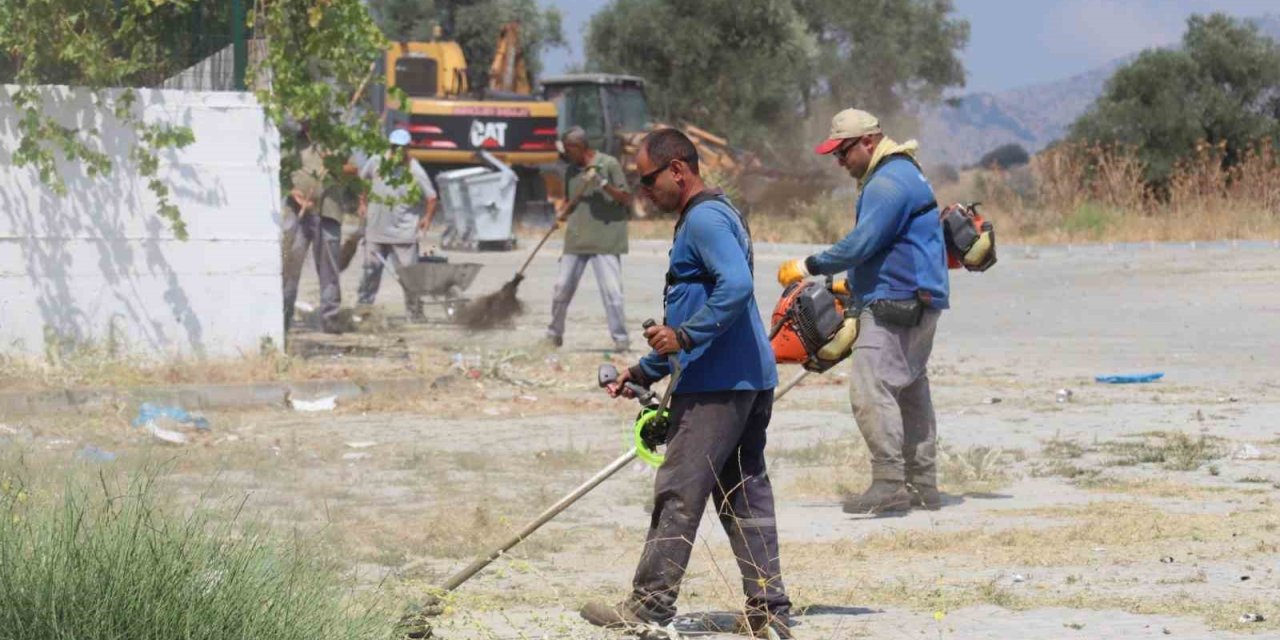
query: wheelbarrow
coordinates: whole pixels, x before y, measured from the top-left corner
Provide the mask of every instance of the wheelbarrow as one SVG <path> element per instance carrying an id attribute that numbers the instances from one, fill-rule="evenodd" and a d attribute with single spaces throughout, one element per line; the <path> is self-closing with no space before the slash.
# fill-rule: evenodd
<path id="1" fill-rule="evenodd" d="M 483 265 L 479 263 L 452 263 L 439 259 L 428 258 L 414 264 L 401 266 L 380 256 L 385 266 L 400 283 L 405 291 L 405 295 L 413 295 L 421 299 L 425 297 L 424 304 L 441 305 L 448 321 L 453 321 L 457 311 L 465 307 L 470 300 L 462 295 L 472 283 Z"/>

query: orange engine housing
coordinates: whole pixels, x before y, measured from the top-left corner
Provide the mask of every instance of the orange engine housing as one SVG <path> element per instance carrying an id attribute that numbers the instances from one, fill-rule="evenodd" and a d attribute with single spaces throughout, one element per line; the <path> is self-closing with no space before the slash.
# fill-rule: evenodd
<path id="1" fill-rule="evenodd" d="M 839 327 L 845 309 L 840 300 L 818 282 L 802 281 L 788 286 L 774 309 L 771 319 L 770 341 L 777 364 L 805 364 L 815 357 L 818 351 Z"/>

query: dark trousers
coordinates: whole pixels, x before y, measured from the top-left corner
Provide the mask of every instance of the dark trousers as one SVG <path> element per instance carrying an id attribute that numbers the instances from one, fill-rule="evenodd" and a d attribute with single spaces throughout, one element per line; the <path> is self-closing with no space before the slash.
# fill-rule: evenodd
<path id="1" fill-rule="evenodd" d="M 283 269 L 283 308 L 286 333 L 290 328 L 299 287 L 302 269 L 308 252 L 312 253 L 320 283 L 321 302 L 320 309 L 323 323 L 336 326 L 341 302 L 338 261 L 341 235 L 341 225 L 338 221 L 310 212 L 298 217 L 295 206 L 290 199 L 284 208 Z"/>
<path id="2" fill-rule="evenodd" d="M 655 485 L 655 505 L 644 549 L 634 578 L 631 605 L 643 616 L 664 624 L 676 615 L 675 602 L 692 550 L 701 517 L 709 498 L 713 499 L 721 523 L 728 535 L 741 573 L 748 610 L 763 611 L 786 617 L 790 606 L 781 577 L 773 494 L 765 463 L 766 430 L 771 417 L 774 390 L 762 391 L 728 391 L 674 395 L 671 404 L 673 432 L 669 437 L 664 464 L 658 469 Z"/>
<path id="3" fill-rule="evenodd" d="M 366 251 L 363 266 L 362 278 L 358 287 L 358 304 L 363 305 L 373 305 L 380 286 L 384 263 L 380 257 L 392 262 L 392 269 L 398 270 L 402 267 L 413 265 L 417 262 L 419 249 L 417 243 L 382 243 L 369 241 L 367 237 L 364 242 Z M 403 290 L 406 312 L 411 320 L 424 320 L 423 303 L 419 295 L 409 290 L 397 276 Z"/>

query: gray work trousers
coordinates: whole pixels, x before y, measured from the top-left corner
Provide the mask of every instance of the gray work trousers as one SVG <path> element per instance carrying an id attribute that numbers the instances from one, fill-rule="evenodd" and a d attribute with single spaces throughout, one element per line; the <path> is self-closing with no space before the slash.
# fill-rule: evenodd
<path id="1" fill-rule="evenodd" d="M 295 207 L 290 199 L 286 199 L 286 204 L 283 208 L 282 240 L 283 254 L 283 308 L 286 333 L 291 326 L 302 270 L 308 251 L 312 253 L 320 285 L 321 302 L 320 307 L 322 322 L 329 326 L 336 326 L 341 303 L 338 261 L 341 237 L 341 224 L 336 220 L 311 212 L 299 216 Z"/>
<path id="2" fill-rule="evenodd" d="M 365 252 L 361 282 L 358 287 L 358 303 L 362 305 L 373 305 L 380 286 L 384 263 L 383 258 L 390 262 L 396 267 L 411 265 L 417 263 L 418 247 L 417 243 L 381 243 L 369 241 L 366 237 L 364 242 Z M 402 286 L 406 311 L 411 319 L 420 319 L 423 315 L 423 304 L 420 298 Z"/>
<path id="3" fill-rule="evenodd" d="M 606 254 L 565 254 L 560 258 L 558 279 L 554 287 L 551 318 L 547 331 L 548 338 L 563 338 L 568 308 L 575 294 L 580 281 L 588 264 L 592 267 L 605 309 L 609 331 L 615 345 L 626 346 L 629 342 L 625 321 L 621 266 L 621 256 Z"/>
<path id="4" fill-rule="evenodd" d="M 926 308 L 918 325 L 910 328 L 879 323 L 869 309 L 859 316 L 859 333 L 853 348 L 849 395 L 856 422 L 870 451 L 873 479 L 904 481 L 936 487 L 936 420 L 931 398 L 927 368 L 940 311 Z"/>
<path id="5" fill-rule="evenodd" d="M 675 603 L 708 498 L 712 498 L 723 527 L 727 533 L 740 570 L 748 610 L 766 612 L 785 618 L 791 609 L 781 576 L 773 493 L 765 462 L 766 430 L 771 418 L 773 390 L 694 393 L 673 396 L 671 403 L 672 432 L 655 481 L 655 504 L 645 545 L 633 582 L 633 593 L 628 604 L 647 619 L 665 623 L 676 615 Z"/>

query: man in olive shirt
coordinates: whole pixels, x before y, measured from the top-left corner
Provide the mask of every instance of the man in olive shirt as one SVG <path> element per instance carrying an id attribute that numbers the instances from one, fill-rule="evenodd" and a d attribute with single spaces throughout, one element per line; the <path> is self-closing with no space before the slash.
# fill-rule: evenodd
<path id="1" fill-rule="evenodd" d="M 283 217 L 284 245 L 283 284 L 285 331 L 290 329 L 302 270 L 308 250 L 312 252 L 320 284 L 322 329 L 327 333 L 342 333 L 339 317 L 341 299 L 338 262 L 343 210 L 340 184 L 326 185 L 326 172 L 323 153 L 307 143 L 300 153 L 301 167 L 292 174 L 292 188 L 286 200 Z"/>
<path id="2" fill-rule="evenodd" d="M 548 328 L 548 340 L 557 347 L 562 345 L 568 307 L 587 266 L 592 266 L 606 312 L 609 330 L 617 351 L 628 351 L 629 339 L 625 324 L 621 269 L 621 255 L 628 252 L 627 219 L 632 196 L 628 190 L 623 170 L 617 159 L 590 148 L 585 131 L 579 127 L 572 127 L 562 135 L 565 156 L 570 160 L 566 175 L 567 195 L 571 198 L 580 193 L 584 194 L 575 210 L 561 209 L 556 221 L 568 223 L 564 243 L 564 253 L 559 262 L 559 277 L 554 289 L 551 322 Z"/>

